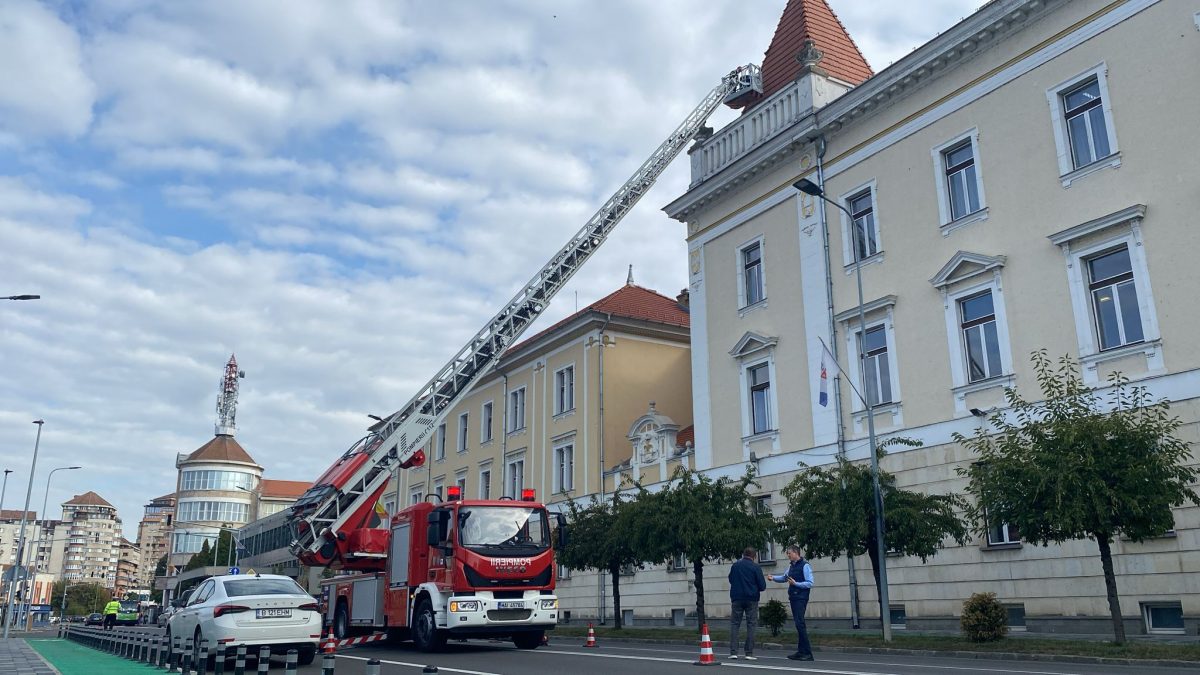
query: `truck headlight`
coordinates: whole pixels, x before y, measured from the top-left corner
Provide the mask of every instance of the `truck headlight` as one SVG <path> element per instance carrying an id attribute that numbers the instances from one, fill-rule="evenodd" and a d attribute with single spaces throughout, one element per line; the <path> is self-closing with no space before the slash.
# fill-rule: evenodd
<path id="1" fill-rule="evenodd" d="M 463 600 L 461 601 L 451 601 L 449 605 L 450 612 L 466 612 L 479 611 L 480 607 L 479 601 L 473 600 Z"/>
<path id="2" fill-rule="evenodd" d="M 540 609 L 545 610 L 557 609 L 558 605 L 558 601 L 555 597 L 555 599 L 544 599 L 540 600 Z"/>

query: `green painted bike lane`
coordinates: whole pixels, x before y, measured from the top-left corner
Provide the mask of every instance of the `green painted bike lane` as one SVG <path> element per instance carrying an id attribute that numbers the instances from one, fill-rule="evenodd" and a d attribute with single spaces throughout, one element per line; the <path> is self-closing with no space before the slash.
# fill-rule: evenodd
<path id="1" fill-rule="evenodd" d="M 30 646 L 63 675 L 144 675 L 157 670 L 148 664 L 132 662 L 64 639 L 34 639 L 26 639 Z"/>

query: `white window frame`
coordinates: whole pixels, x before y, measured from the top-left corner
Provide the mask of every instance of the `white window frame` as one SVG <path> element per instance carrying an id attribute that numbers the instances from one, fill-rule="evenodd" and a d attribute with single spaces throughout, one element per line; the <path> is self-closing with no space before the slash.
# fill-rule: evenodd
<path id="1" fill-rule="evenodd" d="M 521 492 L 525 486 L 525 451 L 523 450 L 511 454 L 505 458 L 504 475 L 504 496 L 511 497 L 516 500 L 521 499 Z M 514 481 L 514 477 L 519 476 L 520 481 Z M 519 467 L 519 474 L 514 470 Z"/>
<path id="2" fill-rule="evenodd" d="M 456 450 L 458 454 L 466 453 L 468 449 L 469 425 L 469 412 L 463 412 L 459 414 L 458 423 L 457 445 Z"/>
<path id="3" fill-rule="evenodd" d="M 442 461 L 445 459 L 446 431 L 446 425 L 443 421 L 438 427 L 433 438 L 434 445 L 433 452 L 435 461 Z"/>
<path id="4" fill-rule="evenodd" d="M 735 247 L 735 269 L 738 293 L 738 306 L 739 312 L 755 307 L 765 305 L 767 298 L 767 293 L 765 275 L 765 236 L 761 234 Z M 754 302 L 749 302 L 749 289 L 746 282 L 744 252 L 757 245 L 759 249 L 759 287 L 762 296 Z"/>
<path id="5" fill-rule="evenodd" d="M 839 203 L 847 210 L 838 209 L 842 226 L 842 247 L 845 272 L 849 275 L 858 265 L 866 265 L 882 262 L 885 250 L 881 235 L 881 227 L 879 215 L 879 205 L 876 186 L 876 179 L 872 179 L 845 192 L 839 198 Z M 872 207 L 872 215 L 877 252 L 860 260 L 855 259 L 853 227 L 849 214 L 851 199 L 866 191 L 870 193 Z"/>
<path id="6" fill-rule="evenodd" d="M 440 501 L 444 501 L 446 495 L 445 490 L 445 477 L 444 475 L 434 479 L 432 494 L 436 494 Z"/>
<path id="7" fill-rule="evenodd" d="M 481 406 L 481 427 L 480 432 L 481 444 L 490 443 L 493 439 L 494 413 L 494 399 L 484 402 Z"/>
<path id="8" fill-rule="evenodd" d="M 675 553 L 668 562 L 668 571 L 683 571 L 687 570 L 687 563 L 686 554 L 679 552 L 681 553 Z"/>
<path id="9" fill-rule="evenodd" d="M 478 491 L 479 499 L 484 500 L 492 499 L 492 462 L 485 463 L 479 466 L 479 487 Z"/>
<path id="10" fill-rule="evenodd" d="M 1098 364 L 1140 352 L 1146 356 L 1147 375 L 1165 372 L 1156 308 L 1145 251 L 1142 232 L 1145 205 L 1137 204 L 1051 235 L 1050 241 L 1059 246 L 1065 258 L 1067 278 L 1075 323 L 1080 358 L 1085 384 L 1096 384 L 1100 380 Z M 1141 342 L 1101 351 L 1090 290 L 1087 260 L 1104 251 L 1118 248 L 1123 245 L 1128 249 L 1144 334 Z M 1085 243 L 1079 243 L 1086 237 L 1090 240 Z"/>
<path id="11" fill-rule="evenodd" d="M 778 433 L 778 398 L 776 373 L 773 354 L 769 354 L 763 357 L 745 361 L 740 364 L 740 378 L 742 397 L 742 415 L 743 437 L 748 438 Z M 769 385 L 767 398 L 768 410 L 768 429 L 760 431 L 755 431 L 754 426 L 752 393 L 750 389 L 750 370 L 766 364 L 768 368 Z"/>
<path id="12" fill-rule="evenodd" d="M 775 548 L 775 543 L 769 539 L 762 543 L 762 547 L 758 555 L 758 563 L 763 564 L 775 563 L 777 561 Z M 773 515 L 772 502 L 772 495 L 767 495 L 755 496 L 755 508 L 759 514 Z"/>
<path id="13" fill-rule="evenodd" d="M 977 391 L 997 386 L 1007 386 L 1011 380 L 1013 371 L 1011 353 L 1011 343 L 999 268 L 996 268 L 991 278 L 952 293 L 946 292 L 944 298 L 944 304 L 948 343 L 950 348 L 952 380 L 956 391 L 963 390 Z M 993 309 L 997 328 L 998 345 L 1001 361 L 1001 373 L 990 378 L 970 383 L 967 373 L 967 358 L 965 345 L 962 334 L 959 301 L 986 291 L 992 292 Z"/>
<path id="14" fill-rule="evenodd" d="M 560 563 L 556 564 L 557 570 L 557 579 L 561 581 L 562 580 L 569 580 L 571 577 L 571 569 Z"/>
<path id="15" fill-rule="evenodd" d="M 521 432 L 526 429 L 526 400 L 526 387 L 522 386 L 509 392 L 506 408 L 507 412 L 506 418 L 510 427 L 505 431 L 510 434 Z"/>
<path id="16" fill-rule="evenodd" d="M 903 427 L 902 399 L 894 320 L 894 309 L 897 299 L 894 294 L 864 303 L 864 313 L 867 317 L 866 327 L 868 331 L 883 325 L 885 332 L 889 360 L 890 382 L 892 401 L 874 406 L 875 422 L 877 426 L 886 420 L 886 415 L 891 414 L 891 427 Z M 862 392 L 864 382 L 858 357 L 860 325 L 858 309 L 854 308 L 836 314 L 835 319 L 841 326 L 844 339 L 845 353 L 851 355 L 848 359 L 848 375 Z M 851 393 L 851 411 L 856 435 L 865 433 L 866 423 L 866 408 L 858 395 Z"/>
<path id="17" fill-rule="evenodd" d="M 460 488 L 460 498 L 466 499 L 467 477 L 467 469 L 462 469 L 464 470 L 457 471 L 455 475 L 455 485 Z"/>
<path id="18" fill-rule="evenodd" d="M 1050 107 L 1053 135 L 1055 141 L 1061 181 L 1064 187 L 1069 187 L 1074 180 L 1100 169 L 1120 166 L 1121 162 L 1112 111 L 1112 99 L 1107 84 L 1107 65 L 1104 61 L 1046 90 L 1047 101 Z M 1075 167 L 1072 158 L 1062 98 L 1063 94 L 1093 78 L 1097 81 L 1102 101 L 1101 105 L 1105 122 L 1110 155 L 1080 167 Z"/>
<path id="19" fill-rule="evenodd" d="M 575 445 L 573 440 L 556 444 L 553 448 L 553 494 L 572 491 L 574 487 L 574 453 Z M 563 466 L 563 454 L 567 454 L 568 467 Z"/>
<path id="20" fill-rule="evenodd" d="M 977 128 L 972 128 L 931 149 L 942 234 L 947 235 L 952 231 L 971 223 L 986 219 L 988 212 L 979 148 L 979 132 Z M 947 182 L 945 159 L 946 152 L 960 145 L 966 140 L 971 144 L 975 173 L 975 179 L 979 200 L 979 209 L 958 218 L 953 218 L 949 188 Z"/>
<path id="21" fill-rule="evenodd" d="M 1003 539 L 995 541 L 992 537 L 992 527 L 993 523 L 990 518 L 986 518 L 988 527 L 985 536 L 985 541 L 988 547 L 1008 547 L 1022 544 L 1022 539 L 1018 536 L 1014 538 L 1010 530 L 1010 524 L 1006 522 L 995 523 L 1003 532 Z"/>
<path id="22" fill-rule="evenodd" d="M 554 373 L 554 414 L 559 415 L 575 411 L 575 364 L 571 363 L 558 369 Z M 565 380 L 569 373 L 569 386 L 563 392 L 563 384 L 560 379 Z"/>
<path id="23" fill-rule="evenodd" d="M 409 491 L 410 505 L 421 503 L 425 498 L 426 494 L 424 491 L 424 484 L 421 483 L 416 485 L 411 486 Z"/>
<path id="24" fill-rule="evenodd" d="M 1141 604 L 1143 619 L 1147 634 L 1181 635 L 1186 633 L 1186 622 L 1184 627 L 1180 628 L 1154 628 L 1150 610 L 1156 608 L 1170 608 L 1181 607 L 1181 602 L 1146 602 Z"/>

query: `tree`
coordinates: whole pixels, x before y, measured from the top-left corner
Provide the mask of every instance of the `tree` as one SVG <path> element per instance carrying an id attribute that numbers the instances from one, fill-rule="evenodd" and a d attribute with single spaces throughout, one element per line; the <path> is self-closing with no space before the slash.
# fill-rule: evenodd
<path id="1" fill-rule="evenodd" d="M 200 551 L 194 554 L 190 559 L 184 569 L 185 572 L 212 565 L 212 561 L 213 551 L 209 544 L 208 540 L 204 540 Z"/>
<path id="2" fill-rule="evenodd" d="M 154 574 L 154 578 L 165 576 L 167 571 L 167 556 L 163 554 L 157 562 Z M 152 589 L 151 599 L 156 603 L 162 603 L 163 591 L 160 589 Z"/>
<path id="3" fill-rule="evenodd" d="M 623 626 L 619 581 L 622 567 L 641 563 L 627 534 L 636 517 L 637 504 L 621 498 L 620 493 L 615 493 L 610 501 L 593 499 L 588 507 L 581 507 L 573 500 L 568 501 L 568 514 L 570 522 L 570 534 L 566 546 L 561 548 L 558 554 L 559 563 L 571 569 L 594 569 L 608 572 L 611 578 L 614 612 L 614 625 L 619 631 Z"/>
<path id="4" fill-rule="evenodd" d="M 66 616 L 78 616 L 100 611 L 111 598 L 110 592 L 98 583 L 73 583 L 66 587 Z M 65 581 L 55 581 L 52 591 L 53 597 L 51 604 L 56 606 L 62 602 Z"/>
<path id="5" fill-rule="evenodd" d="M 1115 642 L 1125 641 L 1110 544 L 1118 534 L 1139 542 L 1174 528 L 1172 509 L 1189 501 L 1200 506 L 1200 500 L 1190 486 L 1200 473 L 1199 469 L 1184 464 L 1191 458 L 1189 444 L 1175 435 L 1182 423 L 1171 415 L 1168 400 L 1154 401 L 1144 387 L 1133 386 L 1119 374 L 1112 375 L 1106 395 L 1082 383 L 1075 361 L 1063 356 L 1055 368 L 1044 350 L 1033 353 L 1032 360 L 1043 402 L 1028 402 L 1013 389 L 1005 390 L 1010 414 L 994 413 L 989 419 L 993 431 L 979 429 L 973 437 L 955 436 L 958 441 L 977 455 L 977 462 L 959 472 L 970 478 L 968 490 L 976 500 L 969 513 L 982 533 L 990 523 L 1009 523 L 1028 541 L 1042 545 L 1084 538 L 1095 540 L 1100 554 Z"/>
<path id="6" fill-rule="evenodd" d="M 779 520 L 777 535 L 780 539 L 799 544 L 810 558 L 828 558 L 833 562 L 843 555 L 858 556 L 866 553 L 870 559 L 878 597 L 882 597 L 875 523 L 876 514 L 873 483 L 869 465 L 853 463 L 841 456 L 829 469 L 813 468 L 796 476 L 783 490 L 788 510 Z M 968 504 L 958 495 L 930 495 L 899 489 L 893 474 L 880 470 L 879 483 L 884 505 L 884 538 L 888 550 L 906 556 L 919 556 L 923 562 L 937 553 L 948 536 L 960 544 L 966 543 L 968 530 L 959 514 Z M 920 443 L 907 439 L 892 439 L 880 445 L 878 450 L 880 461 L 886 454 L 886 447 L 896 444 L 919 448 Z M 880 604 L 880 617 L 889 616 Z"/>
<path id="7" fill-rule="evenodd" d="M 653 493 L 638 485 L 638 516 L 629 529 L 637 556 L 650 563 L 665 563 L 681 553 L 692 563 L 698 623 L 702 626 L 706 621 L 703 570 L 706 561 L 738 559 L 747 546 L 760 547 L 770 539 L 774 524 L 772 515 L 758 512 L 751 487 L 759 487 L 751 467 L 741 479 L 722 478 L 714 480 L 702 474 L 680 467 L 661 491 Z"/>

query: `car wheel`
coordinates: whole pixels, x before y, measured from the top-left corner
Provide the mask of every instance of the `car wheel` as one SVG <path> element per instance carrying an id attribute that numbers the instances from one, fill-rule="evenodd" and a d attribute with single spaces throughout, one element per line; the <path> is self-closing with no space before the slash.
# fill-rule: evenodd
<path id="1" fill-rule="evenodd" d="M 347 606 L 344 602 L 340 602 L 336 608 L 333 630 L 336 639 L 341 640 L 346 639 L 349 635 L 350 627 L 349 627 Z"/>
<path id="2" fill-rule="evenodd" d="M 316 648 L 312 647 L 298 649 L 298 664 L 301 666 L 306 666 L 312 664 L 315 659 L 316 653 Z"/>
<path id="3" fill-rule="evenodd" d="M 166 660 L 169 665 L 172 661 L 171 660 L 174 654 L 173 649 L 172 635 L 170 627 L 167 627 L 165 634 L 165 640 Z"/>
<path id="4" fill-rule="evenodd" d="M 513 635 L 513 642 L 518 649 L 527 650 L 535 649 L 541 645 L 545 632 L 540 630 L 534 631 L 517 633 Z"/>
<path id="5" fill-rule="evenodd" d="M 421 651 L 430 652 L 439 651 L 445 644 L 447 635 L 437 630 L 435 615 L 430 601 L 426 597 L 418 603 L 414 617 L 412 631 L 413 642 Z"/>

